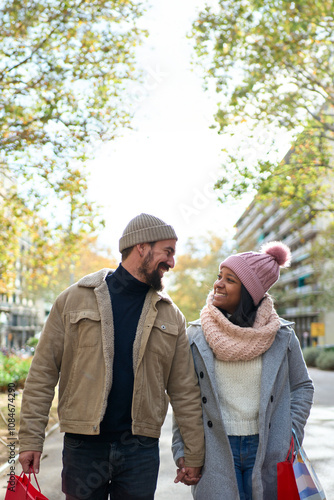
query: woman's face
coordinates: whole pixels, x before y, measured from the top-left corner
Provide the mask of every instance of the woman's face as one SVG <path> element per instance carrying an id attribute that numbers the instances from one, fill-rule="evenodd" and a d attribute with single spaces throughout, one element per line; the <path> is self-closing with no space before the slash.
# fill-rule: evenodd
<path id="1" fill-rule="evenodd" d="M 241 297 L 241 282 L 234 272 L 226 267 L 220 267 L 218 277 L 214 284 L 214 288 L 213 305 L 228 312 L 230 314 L 234 313 L 240 301 Z"/>

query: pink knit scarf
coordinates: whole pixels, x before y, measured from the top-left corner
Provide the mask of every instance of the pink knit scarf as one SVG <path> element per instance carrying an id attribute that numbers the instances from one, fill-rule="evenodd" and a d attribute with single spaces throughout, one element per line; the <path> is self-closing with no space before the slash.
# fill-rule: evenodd
<path id="1" fill-rule="evenodd" d="M 265 296 L 257 311 L 256 318 L 253 327 L 240 327 L 231 323 L 218 308 L 212 305 L 213 292 L 211 292 L 208 297 L 206 306 L 201 310 L 201 324 L 205 337 L 215 356 L 218 360 L 225 361 L 232 361 L 251 360 L 267 351 L 272 344 L 280 325 L 280 320 L 274 308 L 272 300 L 269 295 Z"/>

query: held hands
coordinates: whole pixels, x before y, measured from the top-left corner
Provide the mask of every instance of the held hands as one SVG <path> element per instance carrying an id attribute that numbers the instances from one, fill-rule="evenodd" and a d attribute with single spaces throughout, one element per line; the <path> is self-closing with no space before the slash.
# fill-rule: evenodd
<path id="1" fill-rule="evenodd" d="M 24 473 L 28 474 L 30 471 L 32 467 L 35 472 L 36 473 L 40 472 L 39 471 L 41 452 L 37 451 L 24 451 L 26 452 L 21 452 L 19 455 L 19 461 L 22 467 Z"/>
<path id="2" fill-rule="evenodd" d="M 177 475 L 174 481 L 174 483 L 182 482 L 184 484 L 188 485 L 188 486 L 197 484 L 201 477 L 201 467 L 186 467 L 184 457 L 180 457 L 177 462 L 178 469 L 177 470 Z"/>

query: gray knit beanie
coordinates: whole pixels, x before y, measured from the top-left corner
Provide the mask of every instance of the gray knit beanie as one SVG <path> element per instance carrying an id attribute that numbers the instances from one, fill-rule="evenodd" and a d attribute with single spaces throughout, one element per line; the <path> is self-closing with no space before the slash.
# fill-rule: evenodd
<path id="1" fill-rule="evenodd" d="M 174 229 L 172 226 L 168 225 L 160 219 L 154 216 L 143 213 L 130 221 L 124 230 L 122 236 L 119 241 L 119 251 L 121 252 L 125 249 L 141 243 L 146 243 L 170 239 L 178 239 Z"/>

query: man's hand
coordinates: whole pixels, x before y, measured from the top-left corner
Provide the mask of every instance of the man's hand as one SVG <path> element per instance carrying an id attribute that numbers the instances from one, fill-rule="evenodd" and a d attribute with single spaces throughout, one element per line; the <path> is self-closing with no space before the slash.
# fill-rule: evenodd
<path id="1" fill-rule="evenodd" d="M 201 477 L 201 467 L 186 467 L 184 457 L 180 457 L 177 462 L 178 467 L 177 471 L 177 475 L 174 481 L 176 483 L 181 482 L 189 486 L 194 485 L 198 483 Z"/>
<path id="2" fill-rule="evenodd" d="M 21 452 L 19 455 L 19 461 L 22 467 L 24 473 L 29 473 L 29 472 L 32 467 L 36 474 L 37 473 L 40 472 L 39 471 L 41 452 L 37 451 L 24 451 L 26 452 Z"/>

